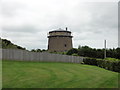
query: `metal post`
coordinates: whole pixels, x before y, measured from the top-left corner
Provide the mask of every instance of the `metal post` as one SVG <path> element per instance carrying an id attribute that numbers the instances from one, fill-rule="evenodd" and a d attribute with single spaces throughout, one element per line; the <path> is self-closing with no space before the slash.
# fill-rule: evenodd
<path id="1" fill-rule="evenodd" d="M 104 42 L 104 60 L 106 57 L 106 39 Z"/>

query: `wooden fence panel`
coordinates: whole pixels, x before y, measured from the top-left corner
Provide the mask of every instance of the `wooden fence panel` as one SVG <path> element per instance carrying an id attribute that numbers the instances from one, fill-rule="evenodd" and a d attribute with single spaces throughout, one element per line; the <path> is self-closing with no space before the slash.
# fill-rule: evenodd
<path id="1" fill-rule="evenodd" d="M 83 61 L 83 57 L 76 56 L 62 55 L 58 54 L 54 54 L 46 52 L 32 52 L 23 50 L 13 49 L 1 49 L 2 53 L 2 59 L 5 60 L 11 60 L 26 61 L 37 61 L 42 62 L 40 61 L 45 62 L 60 62 L 75 63 L 81 63 Z"/>

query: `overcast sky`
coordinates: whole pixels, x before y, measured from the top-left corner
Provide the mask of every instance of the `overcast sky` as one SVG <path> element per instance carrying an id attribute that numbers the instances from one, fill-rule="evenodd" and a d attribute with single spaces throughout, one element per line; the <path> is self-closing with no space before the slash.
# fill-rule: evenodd
<path id="1" fill-rule="evenodd" d="M 54 30 L 60 28 L 65 29 L 65 27 L 69 27 L 67 28 L 72 32 L 73 38 L 73 47 L 77 49 L 78 45 L 84 46 L 85 45 L 89 46 L 93 48 L 103 48 L 104 46 L 104 39 L 108 40 L 107 41 L 107 47 L 110 48 L 114 48 L 118 47 L 118 0 L 89 0 L 89 3 L 88 0 L 77 0 L 3 0 L 1 5 L 2 7 L 1 13 L 0 11 L 0 16 L 2 16 L 2 27 L 1 29 L 2 33 L 1 37 L 10 40 L 14 43 L 30 50 L 31 49 L 36 49 L 38 48 L 43 49 L 47 49 L 48 40 L 47 37 L 47 33 L 52 30 Z"/>

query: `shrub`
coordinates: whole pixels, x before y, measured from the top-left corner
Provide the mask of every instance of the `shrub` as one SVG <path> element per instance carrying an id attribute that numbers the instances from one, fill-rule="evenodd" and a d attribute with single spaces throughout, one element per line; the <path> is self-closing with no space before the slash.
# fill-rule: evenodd
<path id="1" fill-rule="evenodd" d="M 70 55 L 71 55 L 75 53 L 77 54 L 78 53 L 77 49 L 73 48 L 71 49 L 65 54 Z"/>
<path id="2" fill-rule="evenodd" d="M 118 61 L 120 59 L 112 58 L 105 58 L 105 60 L 111 60 Z"/>
<path id="3" fill-rule="evenodd" d="M 78 56 L 79 55 L 75 53 L 71 54 L 74 56 Z"/>
<path id="4" fill-rule="evenodd" d="M 84 58 L 83 61 L 85 64 L 94 65 L 98 66 L 97 65 L 97 62 L 95 58 Z"/>
<path id="5" fill-rule="evenodd" d="M 81 62 L 81 64 L 84 64 L 84 62 Z"/>
<path id="6" fill-rule="evenodd" d="M 94 65 L 98 66 L 102 68 L 106 68 L 105 69 L 117 72 L 120 72 L 120 60 L 106 60 L 102 59 L 88 58 L 84 58 L 83 62 L 86 64 L 90 65 Z"/>
<path id="7" fill-rule="evenodd" d="M 120 72 L 120 61 L 115 61 L 117 62 L 113 62 L 113 71 Z"/>

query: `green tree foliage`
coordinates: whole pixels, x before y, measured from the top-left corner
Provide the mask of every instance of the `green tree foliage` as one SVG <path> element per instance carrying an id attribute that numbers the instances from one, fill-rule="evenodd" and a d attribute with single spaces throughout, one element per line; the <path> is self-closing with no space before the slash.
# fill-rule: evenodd
<path id="1" fill-rule="evenodd" d="M 32 49 L 31 52 L 36 52 L 36 50 L 34 49 Z"/>
<path id="2" fill-rule="evenodd" d="M 43 52 L 48 50 L 42 49 L 42 53 Z"/>
<path id="3" fill-rule="evenodd" d="M 98 58 L 102 58 L 103 60 L 104 56 L 104 49 L 100 49 L 92 48 L 88 46 L 80 46 L 79 44 L 78 49 L 76 49 L 74 48 L 69 50 L 66 54 L 69 55 L 74 55 L 74 54 L 85 57 Z M 116 58 L 120 59 L 120 48 L 115 48 L 117 49 L 114 48 L 112 49 L 108 49 L 106 50 L 107 54 L 107 57 Z"/>
<path id="4" fill-rule="evenodd" d="M 117 55 L 115 56 L 120 59 L 120 48 L 117 48 L 116 51 Z"/>
<path id="5" fill-rule="evenodd" d="M 87 57 L 85 56 L 89 57 L 92 53 L 91 54 L 92 50 L 90 47 L 86 46 L 82 46 L 81 48 L 78 48 L 78 55 L 83 56 L 84 56 Z"/>
<path id="6" fill-rule="evenodd" d="M 93 65 L 101 67 L 106 69 L 109 70 L 117 72 L 120 72 L 120 60 L 115 59 L 117 60 L 111 59 L 113 60 L 103 59 L 89 58 L 84 58 L 83 62 L 85 63 L 83 64 Z"/>
<path id="7" fill-rule="evenodd" d="M 20 46 L 14 44 L 10 41 L 6 39 L 1 39 L 0 37 L 0 47 L 4 49 L 17 49 L 26 50 L 26 49 Z"/>
<path id="8" fill-rule="evenodd" d="M 77 54 L 78 52 L 79 51 L 75 48 L 73 48 L 69 50 L 66 54 L 68 55 Z"/>
<path id="9" fill-rule="evenodd" d="M 95 49 L 94 47 L 94 49 L 87 46 L 81 46 L 83 47 L 78 47 L 78 55 L 81 56 L 87 57 L 98 58 L 104 58 L 104 49 Z M 116 48 L 116 50 L 114 47 L 113 49 L 109 49 L 105 50 L 107 51 L 107 57 L 116 58 L 120 59 L 120 48 Z"/>
<path id="10" fill-rule="evenodd" d="M 40 49 L 35 50 L 38 52 L 42 52 L 42 50 Z"/>
<path id="11" fill-rule="evenodd" d="M 48 50 L 42 49 L 43 50 L 39 49 L 32 49 L 31 52 L 44 52 Z"/>

